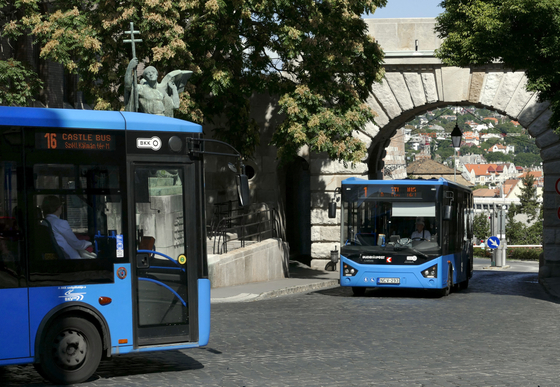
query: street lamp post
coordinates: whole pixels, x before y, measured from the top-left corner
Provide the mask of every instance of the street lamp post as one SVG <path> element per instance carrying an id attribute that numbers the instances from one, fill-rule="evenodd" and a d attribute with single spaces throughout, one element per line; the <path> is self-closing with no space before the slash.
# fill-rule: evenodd
<path id="1" fill-rule="evenodd" d="M 457 123 L 456 124 L 452 132 L 451 131 L 451 136 L 452 144 L 454 148 L 454 182 L 456 182 L 456 172 L 457 168 L 456 163 L 456 159 L 457 149 L 461 147 L 460 146 L 462 138 L 462 133 Z"/>

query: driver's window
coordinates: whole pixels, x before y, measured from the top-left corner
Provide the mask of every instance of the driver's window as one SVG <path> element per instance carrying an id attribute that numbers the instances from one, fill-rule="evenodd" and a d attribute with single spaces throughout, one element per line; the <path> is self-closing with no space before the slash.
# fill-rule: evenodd
<path id="1" fill-rule="evenodd" d="M 31 249 L 32 259 L 36 261 L 69 259 L 73 260 L 84 259 L 112 259 L 124 257 L 124 249 L 122 223 L 122 205 L 119 189 L 119 176 L 117 167 L 109 166 L 81 166 L 69 164 L 36 164 L 34 168 L 34 186 L 37 190 L 33 197 L 29 218 L 35 240 L 42 241 Z"/>

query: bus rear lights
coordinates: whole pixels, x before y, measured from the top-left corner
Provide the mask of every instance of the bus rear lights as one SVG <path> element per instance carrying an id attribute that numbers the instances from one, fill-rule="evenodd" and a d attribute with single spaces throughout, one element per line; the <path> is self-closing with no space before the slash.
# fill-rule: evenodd
<path id="1" fill-rule="evenodd" d="M 437 264 L 436 264 L 422 271 L 422 274 L 424 278 L 437 278 Z"/>
<path id="2" fill-rule="evenodd" d="M 98 299 L 100 305 L 107 305 L 111 303 L 112 301 L 113 300 L 109 297 L 104 297 L 103 296 L 99 297 L 99 301 Z"/>
<path id="3" fill-rule="evenodd" d="M 355 276 L 358 272 L 358 270 L 354 268 L 347 264 L 344 264 L 344 268 L 343 273 L 344 271 L 344 276 Z"/>

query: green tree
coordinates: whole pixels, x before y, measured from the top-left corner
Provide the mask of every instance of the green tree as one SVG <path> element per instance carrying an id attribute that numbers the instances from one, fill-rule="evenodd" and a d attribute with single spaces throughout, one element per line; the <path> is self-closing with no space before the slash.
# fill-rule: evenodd
<path id="1" fill-rule="evenodd" d="M 521 181 L 522 183 L 521 192 L 519 196 L 520 204 L 518 211 L 520 213 L 526 214 L 531 222 L 533 221 L 538 214 L 539 206 L 537 199 L 537 189 L 535 185 L 535 179 L 533 175 L 528 172 Z"/>
<path id="2" fill-rule="evenodd" d="M 437 17 L 436 31 L 443 42 L 436 54 L 445 64 L 458 66 L 483 65 L 496 61 L 500 61 L 513 70 L 525 70 L 527 78 L 527 89 L 538 93 L 539 101 L 550 101 L 550 106 L 553 113 L 549 124 L 558 134 L 560 126 L 560 73 L 556 69 L 556 64 L 560 62 L 560 0 L 444 0 L 440 5 L 446 10 Z"/>
<path id="3" fill-rule="evenodd" d="M 514 216 L 520 213 L 520 206 L 512 205 L 508 211 L 506 221 L 506 237 L 510 244 L 517 245 L 527 245 L 542 244 L 543 240 L 543 209 L 540 205 L 536 221 L 529 226 L 525 223 L 515 220 Z"/>
<path id="4" fill-rule="evenodd" d="M 29 104 L 31 100 L 38 92 L 42 84 L 36 73 L 24 64 L 13 59 L 9 59 L 5 61 L 0 61 L 0 105 L 8 105 L 25 106 Z"/>
<path id="5" fill-rule="evenodd" d="M 504 154 L 500 152 L 490 152 L 492 153 L 487 153 L 485 156 L 486 160 L 490 163 L 501 162 L 512 162 L 513 160 L 512 156 Z"/>
<path id="6" fill-rule="evenodd" d="M 505 133 L 503 134 L 512 133 L 520 133 L 522 132 L 522 128 L 520 126 L 516 126 L 512 123 L 509 121 L 502 123 L 495 126 L 494 128 L 498 130 L 498 133 Z"/>
<path id="7" fill-rule="evenodd" d="M 490 236 L 490 225 L 488 215 L 484 213 L 480 213 L 474 217 L 473 226 L 473 230 L 476 240 L 485 240 Z"/>
<path id="8" fill-rule="evenodd" d="M 514 156 L 514 164 L 517 166 L 522 166 L 527 167 L 540 165 L 541 161 L 542 163 L 542 159 L 539 154 L 525 153 L 520 153 Z"/>
<path id="9" fill-rule="evenodd" d="M 452 146 L 451 140 L 445 140 L 438 143 L 438 147 L 435 153 L 440 156 L 442 160 L 446 160 L 449 156 L 450 157 L 454 155 L 454 149 Z"/>
<path id="10" fill-rule="evenodd" d="M 131 57 L 130 46 L 123 43 L 123 33 L 132 21 L 143 42 L 136 45 L 136 57 L 155 66 L 161 76 L 174 69 L 190 70 L 194 73 L 185 92 L 181 96 L 181 106 L 176 116 L 197 122 L 214 124 L 216 137 L 232 144 L 245 155 L 250 155 L 259 143 L 259 127 L 251 115 L 251 98 L 263 94 L 277 97 L 279 110 L 283 119 L 275 128 L 273 142 L 282 158 L 290 158 L 301 146 L 308 145 L 311 151 L 328 153 L 331 158 L 354 162 L 366 156 L 365 144 L 351 135 L 375 116 L 365 102 L 373 82 L 381 80 L 383 54 L 373 38 L 369 36 L 362 14 L 374 12 L 376 6 L 385 4 L 386 0 L 307 1 L 263 0 L 67 0 L 63 1 L 27 0 L 8 2 L 15 16 L 3 24 L 2 36 L 12 42 L 30 31 L 40 49 L 40 57 L 63 64 L 68 72 L 80 74 L 80 88 L 96 109 L 122 110 L 123 78 L 126 67 Z"/>
<path id="11" fill-rule="evenodd" d="M 537 200 L 537 191 L 534 185 L 535 180 L 533 175 L 527 174 L 522 180 L 521 194 L 519 195 L 520 205 L 512 205 L 508 211 L 507 220 L 506 235 L 511 244 L 517 244 L 521 245 L 528 244 L 542 244 L 543 240 L 543 223 L 544 219 L 543 206 Z M 520 214 L 524 214 L 527 218 L 529 225 L 527 223 L 515 220 L 514 216 Z"/>
<path id="12" fill-rule="evenodd" d="M 485 141 L 480 144 L 481 148 L 482 149 L 486 151 L 490 148 L 497 143 L 498 143 L 501 141 L 497 138 L 489 138 L 489 139 Z"/>

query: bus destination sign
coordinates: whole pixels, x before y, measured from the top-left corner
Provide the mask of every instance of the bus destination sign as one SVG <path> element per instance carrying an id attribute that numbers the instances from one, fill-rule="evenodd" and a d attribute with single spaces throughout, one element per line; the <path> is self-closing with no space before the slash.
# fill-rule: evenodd
<path id="1" fill-rule="evenodd" d="M 417 199 L 422 198 L 422 191 L 415 186 L 392 186 L 388 185 L 386 186 L 376 186 L 375 188 L 371 188 L 368 194 L 368 186 L 363 187 L 363 197 L 366 198 L 415 198 Z"/>
<path id="2" fill-rule="evenodd" d="M 115 136 L 110 134 L 106 134 L 83 132 L 76 133 L 62 132 L 59 131 L 55 132 L 37 132 L 35 136 L 35 144 L 36 149 L 63 150 L 89 150 L 112 151 L 116 149 L 116 143 Z"/>

